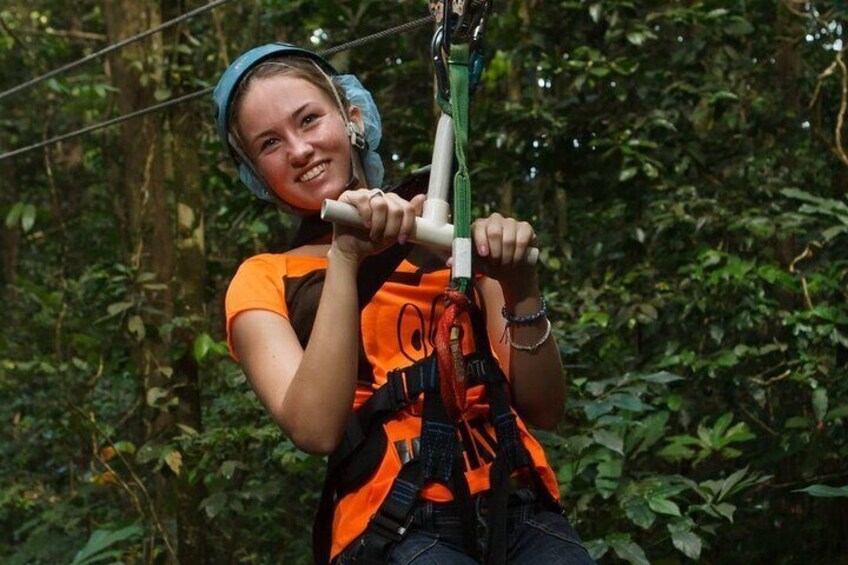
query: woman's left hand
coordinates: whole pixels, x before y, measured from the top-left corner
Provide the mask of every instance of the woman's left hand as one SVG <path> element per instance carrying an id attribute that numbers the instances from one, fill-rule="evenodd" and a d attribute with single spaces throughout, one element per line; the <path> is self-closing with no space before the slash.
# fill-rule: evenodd
<path id="1" fill-rule="evenodd" d="M 535 275 L 535 267 L 527 263 L 525 259 L 529 248 L 535 243 L 536 235 L 530 223 L 505 217 L 495 212 L 488 217 L 476 220 L 472 225 L 472 231 L 475 248 L 484 274 L 504 284 L 527 282 Z"/>

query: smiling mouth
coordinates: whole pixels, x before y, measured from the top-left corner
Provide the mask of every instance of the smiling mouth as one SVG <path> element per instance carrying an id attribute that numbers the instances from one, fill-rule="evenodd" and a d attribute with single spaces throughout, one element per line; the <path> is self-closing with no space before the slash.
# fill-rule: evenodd
<path id="1" fill-rule="evenodd" d="M 317 177 L 327 169 L 328 167 L 327 163 L 321 163 L 306 171 L 306 172 L 299 177 L 298 182 L 307 182 Z"/>

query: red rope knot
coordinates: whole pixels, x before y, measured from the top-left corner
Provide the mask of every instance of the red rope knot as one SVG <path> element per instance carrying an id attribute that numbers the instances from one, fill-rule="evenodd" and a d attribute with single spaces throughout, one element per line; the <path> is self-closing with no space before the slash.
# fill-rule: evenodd
<path id="1" fill-rule="evenodd" d="M 438 323 L 435 338 L 435 347 L 437 356 L 440 379 L 440 390 L 443 402 L 448 415 L 454 422 L 466 411 L 466 390 L 461 345 L 459 338 L 452 348 L 451 335 L 453 329 L 461 330 L 461 326 L 458 320 L 462 314 L 469 312 L 471 304 L 467 295 L 457 290 L 449 289 L 445 293 L 447 305 L 444 313 Z"/>

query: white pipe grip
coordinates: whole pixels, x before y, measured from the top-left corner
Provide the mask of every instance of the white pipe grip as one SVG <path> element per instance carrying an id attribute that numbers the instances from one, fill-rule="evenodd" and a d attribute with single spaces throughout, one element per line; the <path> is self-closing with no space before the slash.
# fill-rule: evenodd
<path id="1" fill-rule="evenodd" d="M 448 223 L 437 224 L 424 218 L 417 217 L 412 231 L 409 238 L 410 242 L 446 251 L 452 251 L 454 226 Z M 356 207 L 335 200 L 325 199 L 322 205 L 320 216 L 322 220 L 357 228 L 366 229 Z M 529 248 L 525 259 L 528 265 L 534 265 L 538 262 L 539 248 Z"/>

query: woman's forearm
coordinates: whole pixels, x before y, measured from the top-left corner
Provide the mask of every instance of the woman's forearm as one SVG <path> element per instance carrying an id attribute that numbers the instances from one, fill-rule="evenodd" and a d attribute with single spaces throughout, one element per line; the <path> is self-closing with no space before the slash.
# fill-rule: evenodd
<path id="1" fill-rule="evenodd" d="M 334 450 L 340 440 L 351 412 L 355 391 L 360 325 L 356 281 L 358 263 L 330 250 L 324 286 L 310 337 L 302 359 L 283 402 L 284 426 L 294 443 L 304 451 L 326 455 Z"/>
<path id="2" fill-rule="evenodd" d="M 524 418 L 533 426 L 549 429 L 555 427 L 559 422 L 564 412 L 565 384 L 561 359 L 554 337 L 550 335 L 535 351 L 525 351 L 512 347 L 509 353 L 509 365 L 515 404 Z M 535 277 L 511 284 L 501 284 L 506 308 L 516 316 L 530 315 L 538 311 L 541 305 L 541 297 Z M 513 324 L 509 329 L 513 343 L 525 346 L 536 345 L 547 333 L 547 321 L 544 317 L 534 322 L 526 324 Z"/>

